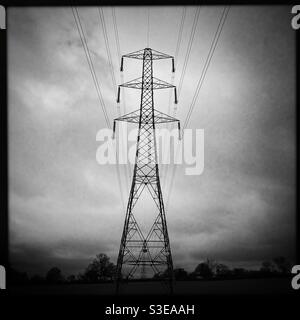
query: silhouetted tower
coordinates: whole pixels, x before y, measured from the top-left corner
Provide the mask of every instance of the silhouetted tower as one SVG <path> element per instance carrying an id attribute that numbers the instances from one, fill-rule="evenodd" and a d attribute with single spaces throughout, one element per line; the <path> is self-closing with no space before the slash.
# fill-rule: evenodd
<path id="1" fill-rule="evenodd" d="M 153 60 L 164 59 L 172 59 L 172 72 L 175 72 L 174 65 L 174 59 L 172 56 L 150 49 L 152 48 L 144 48 L 146 49 L 121 56 L 121 71 L 123 71 L 123 64 L 124 58 L 130 58 L 143 60 L 143 64 L 142 77 L 119 85 L 117 102 L 120 103 L 120 87 L 127 87 L 141 90 L 141 101 L 139 109 L 115 119 L 113 128 L 115 133 L 116 121 L 124 121 L 139 124 L 138 128 L 137 145 L 133 175 L 119 252 L 116 273 L 116 288 L 118 293 L 121 280 L 133 278 L 137 273 L 137 269 L 140 268 L 140 275 L 142 278 L 146 277 L 146 268 L 152 270 L 152 274 L 159 275 L 162 279 L 166 280 L 171 294 L 173 291 L 173 265 L 166 220 L 165 211 L 161 188 L 159 174 L 155 130 L 155 125 L 163 123 L 174 122 L 178 123 L 179 134 L 180 132 L 180 121 L 155 109 L 154 110 L 153 90 L 157 89 L 174 88 L 175 99 L 175 103 L 177 103 L 176 87 L 166 82 L 153 77 Z M 137 202 L 144 190 L 148 190 L 155 205 L 155 212 L 149 229 L 145 232 L 142 225 L 138 223 L 137 215 L 142 216 L 146 212 L 135 212 Z"/>

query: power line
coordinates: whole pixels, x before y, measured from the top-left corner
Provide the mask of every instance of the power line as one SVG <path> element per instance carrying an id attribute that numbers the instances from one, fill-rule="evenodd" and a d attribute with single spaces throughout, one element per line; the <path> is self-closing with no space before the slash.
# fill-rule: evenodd
<path id="1" fill-rule="evenodd" d="M 108 33 L 107 31 L 103 9 L 98 7 L 99 18 L 101 23 L 105 42 L 106 50 L 108 58 L 111 76 L 112 80 L 113 88 L 117 88 L 117 84 L 114 71 L 113 64 L 112 56 L 109 43 Z M 114 10 L 112 11 L 113 15 L 113 18 L 114 30 L 117 35 L 116 40 L 118 54 L 119 58 L 121 56 L 118 35 L 117 27 L 114 23 L 115 18 L 116 19 L 114 14 Z M 128 177 L 130 174 L 129 168 L 128 167 L 128 163 L 125 167 L 125 181 L 126 187 L 129 192 L 129 184 Z M 120 172 L 119 167 L 119 162 L 117 166 L 119 183 L 121 184 Z M 119 118 L 121 115 L 120 106 L 117 102 L 117 111 Z M 117 162 L 119 158 L 119 154 L 118 145 L 116 145 L 116 152 Z M 124 152 L 123 147 L 121 151 L 124 155 Z M 122 195 L 123 207 L 124 205 L 123 197 Z"/>
<path id="2" fill-rule="evenodd" d="M 114 89 L 117 88 L 117 84 L 114 71 L 111 52 L 109 44 L 109 40 L 105 21 L 105 17 L 103 11 L 103 9 L 98 7 L 98 9 L 99 17 L 102 28 L 104 38 L 105 42 L 106 51 L 107 53 L 110 71 L 113 87 Z M 118 181 L 121 185 L 121 179 L 120 174 L 119 163 L 117 164 L 118 176 Z M 128 172 L 126 172 L 125 175 L 125 179 L 126 187 L 129 188 L 128 175 L 127 177 Z M 117 113 L 120 118 L 121 114 L 121 113 L 119 104 L 117 102 Z M 118 145 L 116 145 L 116 155 L 117 161 L 119 160 L 119 156 Z M 123 206 L 125 209 L 124 198 L 123 200 L 123 195 L 121 195 Z M 116 28 L 115 31 L 116 33 Z"/>
<path id="3" fill-rule="evenodd" d="M 175 58 L 175 67 L 176 65 L 181 43 L 183 30 L 186 14 L 186 6 L 184 6 L 183 9 L 181 20 L 178 36 L 177 43 L 175 51 L 174 60 Z"/>
<path id="4" fill-rule="evenodd" d="M 111 128 L 110 122 L 108 116 L 106 108 L 99 84 L 98 80 L 93 63 L 90 53 L 89 49 L 83 29 L 78 11 L 76 7 L 72 7 L 72 11 L 75 21 L 79 35 L 81 40 L 89 67 L 93 80 L 97 93 L 104 116 L 106 124 L 108 128 Z"/>
<path id="5" fill-rule="evenodd" d="M 215 34 L 211 45 L 210 50 L 201 73 L 201 75 L 198 82 L 197 87 L 192 100 L 186 119 L 184 123 L 183 129 L 185 129 L 186 128 L 189 121 L 196 102 L 201 88 L 203 83 L 209 66 L 215 50 L 220 36 L 230 8 L 229 6 L 228 6 L 223 9 L 222 15 L 219 22 L 217 30 Z"/>
<path id="6" fill-rule="evenodd" d="M 114 72 L 113 64 L 112 60 L 111 51 L 110 49 L 108 35 L 106 27 L 105 19 L 102 8 L 98 8 L 99 17 L 101 25 L 102 25 L 102 29 L 104 37 L 106 49 L 110 70 L 112 81 L 114 88 L 117 88 L 117 84 Z M 119 116 L 120 116 L 120 111 L 118 107 Z"/>
<path id="7" fill-rule="evenodd" d="M 186 8 L 184 5 L 183 9 L 180 26 L 179 29 L 177 41 L 174 57 L 175 64 L 175 68 L 176 70 L 178 56 L 180 48 L 182 37 L 183 30 L 186 14 Z M 171 99 L 171 91 L 169 96 L 168 111 L 168 115 L 170 111 Z M 173 86 L 174 82 L 174 74 L 172 74 L 171 79 L 171 83 Z"/>
<path id="8" fill-rule="evenodd" d="M 120 45 L 118 28 L 116 15 L 114 7 L 112 7 L 112 18 L 115 36 L 116 44 L 118 59 L 119 63 L 121 60 L 121 49 Z M 125 176 L 127 189 L 129 193 L 129 183 L 128 178 L 132 177 L 131 176 L 130 164 L 128 162 L 125 168 L 126 168 Z M 126 114 L 125 94 L 125 93 L 122 86 L 123 99 L 122 100 L 124 110 L 124 114 Z M 124 77 L 122 72 L 120 73 L 121 83 L 124 83 Z"/>
<path id="9" fill-rule="evenodd" d="M 194 40 L 195 33 L 197 26 L 201 9 L 201 7 L 197 7 L 194 18 L 191 32 L 188 44 L 186 53 L 182 70 L 179 82 L 178 89 L 178 98 L 180 95 L 183 84 L 184 79 L 187 68 L 192 47 Z M 176 117 L 177 109 L 177 105 L 175 104 L 174 103 L 173 117 Z M 167 167 L 167 171 L 165 177 L 164 183 L 166 184 L 167 180 L 167 176 L 169 167 Z M 184 14 L 185 16 L 185 11 Z"/>
<path id="10" fill-rule="evenodd" d="M 118 28 L 117 24 L 117 20 L 115 10 L 113 6 L 112 8 L 112 18 L 115 36 L 116 44 L 118 59 L 119 63 L 120 63 L 122 55 L 121 54 L 121 49 L 120 45 Z M 123 100 L 122 98 L 123 104 L 124 112 L 126 115 L 126 107 L 124 95 L 123 96 Z M 125 82 L 124 81 L 124 77 L 122 71 L 120 74 L 121 83 Z"/>
<path id="11" fill-rule="evenodd" d="M 222 31 L 230 9 L 230 6 L 226 6 L 223 10 L 219 23 L 212 42 L 210 48 L 207 58 L 202 70 L 192 101 L 191 105 L 188 112 L 183 128 L 185 129 L 189 121 L 192 112 L 196 102 L 201 88 L 207 72 L 209 65 L 211 61 L 217 45 L 220 36 Z M 171 181 L 166 204 L 167 209 L 168 209 L 169 201 L 173 186 L 176 172 L 177 166 L 178 165 L 174 164 Z M 180 148 L 178 148 L 176 154 L 176 160 L 178 156 L 178 152 Z M 182 132 L 182 136 L 183 138 L 184 131 Z"/>
<path id="12" fill-rule="evenodd" d="M 179 97 L 182 87 L 186 71 L 193 43 L 196 29 L 199 18 L 201 7 L 197 7 L 197 10 L 196 10 L 193 22 L 191 34 L 189 40 L 186 54 L 182 71 L 181 76 L 179 81 L 178 90 L 178 97 Z"/>
<path id="13" fill-rule="evenodd" d="M 149 46 L 149 42 L 150 26 L 150 7 L 148 7 L 148 11 L 147 14 L 148 12 L 147 27 L 147 49 Z"/>
<path id="14" fill-rule="evenodd" d="M 78 11 L 76 7 L 72 7 L 72 11 L 75 21 L 80 38 L 86 55 L 87 60 L 90 70 L 95 86 L 100 103 L 101 106 L 104 114 L 105 121 L 107 125 L 108 128 L 112 128 L 111 127 L 108 117 L 106 108 L 101 91 L 98 80 L 93 63 L 90 53 L 90 52 L 85 35 L 83 29 L 80 17 Z M 123 193 L 120 176 L 119 165 L 118 158 L 117 160 L 117 167 L 116 165 L 117 176 L 123 210 L 125 210 L 125 206 L 124 202 Z M 116 157 L 118 157 L 118 153 L 116 153 Z"/>
<path id="15" fill-rule="evenodd" d="M 117 21 L 114 7 L 112 7 L 112 11 L 113 23 L 115 35 L 117 51 L 119 61 L 121 61 L 121 51 L 120 47 L 119 36 L 117 24 Z"/>
<path id="16" fill-rule="evenodd" d="M 120 45 L 118 28 L 116 15 L 114 7 L 112 7 L 112 14 L 113 20 L 112 18 L 114 30 L 116 43 L 118 58 L 119 63 L 121 60 L 122 55 L 121 54 L 121 49 Z M 126 114 L 126 108 L 125 97 L 125 93 L 122 86 L 122 89 L 121 87 L 123 99 L 122 98 L 122 102 L 124 111 L 124 114 Z M 124 83 L 124 76 L 122 72 L 121 71 L 120 76 L 121 83 Z"/>
<path id="17" fill-rule="evenodd" d="M 183 7 L 183 8 L 180 26 L 179 29 L 176 47 L 174 56 L 175 64 L 175 70 L 176 70 L 178 55 L 179 54 L 182 37 L 184 24 L 186 16 L 186 6 Z M 163 186 L 167 185 L 166 184 L 168 174 L 169 166 L 167 166 L 166 171 L 163 178 Z M 172 92 L 170 90 L 168 105 L 168 110 L 167 114 L 169 114 L 170 113 L 171 103 Z M 174 75 L 172 72 L 171 81 L 172 86 L 174 83 Z M 173 116 L 175 117 L 176 112 L 177 108 L 176 109 L 176 104 L 174 104 L 174 109 Z M 171 126 L 169 123 L 167 126 L 168 131 L 169 130 Z M 169 148 L 167 151 L 168 155 L 169 153 Z M 165 146 L 166 148 L 166 144 L 167 144 L 166 142 Z"/>
<path id="18" fill-rule="evenodd" d="M 166 211 L 168 211 L 169 205 L 170 196 L 173 188 L 175 173 L 176 175 L 177 164 L 174 164 L 172 173 L 170 185 L 169 190 L 167 197 L 166 206 Z M 177 149 L 175 159 L 176 157 L 176 161 L 177 160 L 179 152 L 180 148 L 181 149 L 178 145 Z M 180 140 L 179 143 L 181 144 L 183 140 Z"/>
<path id="19" fill-rule="evenodd" d="M 124 196 L 123 192 L 121 179 L 120 170 L 119 165 L 120 167 L 119 158 L 118 146 L 116 144 L 116 161 L 117 165 L 116 167 L 117 173 L 117 177 L 119 186 L 120 194 L 123 209 L 125 212 L 126 208 L 125 205 Z"/>

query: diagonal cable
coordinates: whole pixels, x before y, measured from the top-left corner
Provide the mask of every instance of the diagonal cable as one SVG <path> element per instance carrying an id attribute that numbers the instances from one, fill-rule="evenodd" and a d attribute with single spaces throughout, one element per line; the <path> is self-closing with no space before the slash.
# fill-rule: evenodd
<path id="1" fill-rule="evenodd" d="M 117 52 L 118 56 L 118 61 L 121 61 L 121 50 L 120 45 L 118 28 L 117 23 L 116 15 L 114 7 L 112 7 L 112 18 L 115 36 Z M 129 192 L 129 183 L 128 179 L 132 178 L 131 177 L 131 170 L 129 161 L 128 161 L 125 168 L 126 172 L 125 173 L 126 184 L 128 192 Z M 123 103 L 124 113 L 126 114 L 125 94 L 124 90 L 125 91 L 123 87 L 122 86 L 123 100 L 122 98 Z M 122 71 L 121 74 L 121 83 L 124 83 L 124 77 Z"/>
<path id="2" fill-rule="evenodd" d="M 108 128 L 111 128 L 110 121 L 109 121 L 105 105 L 98 80 L 95 70 L 93 62 L 91 57 L 90 52 L 84 32 L 81 21 L 78 11 L 76 7 L 72 7 L 72 11 L 75 21 L 77 28 L 84 50 L 89 67 L 97 93 L 99 101 L 103 111 L 105 120 L 106 123 Z M 117 164 L 116 168 L 117 172 L 117 176 L 120 192 L 121 200 L 123 208 L 124 212 L 125 211 L 125 207 L 121 182 L 119 168 L 119 163 L 117 159 Z M 115 155 L 118 157 L 118 154 Z"/>
<path id="3" fill-rule="evenodd" d="M 190 107 L 184 124 L 185 129 L 187 125 L 191 116 L 193 109 L 198 97 L 201 88 L 207 72 L 208 68 L 213 56 L 222 31 L 230 9 L 230 6 L 226 6 L 223 10 L 219 23 L 212 42 L 210 48 L 206 61 L 204 65 L 196 88 L 195 93 L 193 97 L 192 102 Z M 171 181 L 167 198 L 166 207 L 168 209 L 170 197 L 173 188 L 174 182 L 177 166 L 175 163 L 173 169 L 172 174 Z M 178 157 L 178 153 L 180 148 L 178 148 L 176 154 L 176 158 Z M 184 133 L 183 131 L 182 138 Z"/>
<path id="4" fill-rule="evenodd" d="M 178 89 L 178 98 L 180 95 L 181 91 L 185 75 L 192 47 L 194 40 L 195 33 L 197 26 L 201 9 L 201 7 L 197 7 L 194 18 L 191 32 L 188 44 L 187 51 L 185 57 L 184 63 L 181 75 L 179 82 Z"/>
<path id="5" fill-rule="evenodd" d="M 79 14 L 77 8 L 72 7 L 72 10 L 76 25 L 84 50 L 93 80 L 97 93 L 100 104 L 101 107 L 103 112 L 106 124 L 108 128 L 111 128 L 110 122 L 108 116 L 106 107 L 101 91 L 97 76 L 95 70 L 93 62 L 91 57 L 89 48 L 86 39 L 81 22 Z"/>

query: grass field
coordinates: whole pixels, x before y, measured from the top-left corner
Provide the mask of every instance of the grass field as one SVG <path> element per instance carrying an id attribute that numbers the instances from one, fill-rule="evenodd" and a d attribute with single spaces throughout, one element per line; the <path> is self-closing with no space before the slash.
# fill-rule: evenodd
<path id="1" fill-rule="evenodd" d="M 288 278 L 270 278 L 266 279 L 238 279 L 234 280 L 192 281 L 176 281 L 173 294 L 192 295 L 206 294 L 211 295 L 218 294 L 222 295 L 227 294 L 286 294 L 293 293 L 291 286 L 291 280 Z M 72 284 L 50 285 L 37 285 L 15 286 L 11 286 L 9 290 L 11 294 L 21 295 L 26 294 L 35 294 L 42 295 L 46 294 L 79 295 L 111 295 L 115 294 L 115 288 L 113 283 L 103 283 L 99 284 Z M 144 282 L 133 282 L 123 285 L 121 289 L 121 294 L 132 294 L 145 295 L 149 294 L 153 295 L 160 294 L 164 294 L 165 289 L 161 283 L 157 282 L 146 281 Z"/>

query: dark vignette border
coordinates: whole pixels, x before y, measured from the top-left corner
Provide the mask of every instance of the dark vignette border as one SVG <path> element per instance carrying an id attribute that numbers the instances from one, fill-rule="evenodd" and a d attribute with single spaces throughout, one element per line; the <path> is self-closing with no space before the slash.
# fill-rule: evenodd
<path id="1" fill-rule="evenodd" d="M 224 296 L 176 296 L 172 297 L 154 296 L 101 297 L 101 301 L 98 297 L 76 296 L 71 297 L 66 296 L 55 297 L 47 296 L 43 297 L 34 296 L 22 297 L 10 296 L 6 291 L 0 290 L 0 300 L 4 297 L 9 301 L 17 302 L 19 306 L 34 307 L 38 303 L 41 308 L 47 306 L 55 304 L 59 307 L 70 308 L 68 312 L 87 317 L 89 312 L 97 312 L 101 319 L 105 306 L 114 303 L 129 304 L 142 305 L 159 303 L 196 304 L 200 305 L 203 315 L 207 312 L 211 316 L 223 316 L 229 312 L 230 315 L 236 314 L 242 317 L 246 315 L 251 316 L 258 316 L 275 314 L 279 316 L 292 312 L 293 305 L 296 310 L 298 292 L 289 296 L 276 296 L 272 297 L 264 295 L 256 296 L 257 295 L 235 296 L 230 295 Z M 7 56 L 6 45 L 7 41 L 6 30 L 0 30 L 0 119 L 2 155 L 1 168 L 0 240 L 0 264 L 9 267 L 9 253 L 8 246 L 9 242 L 8 221 L 8 132 L 7 89 Z M 84 1 L 80 0 L 75 1 L 71 0 L 62 1 L 56 0 L 15 0 L 9 1 L 5 0 L 0 2 L 4 7 L 17 6 L 67 6 L 74 5 L 78 6 L 95 5 L 208 5 L 296 5 L 290 1 L 273 1 L 269 2 L 256 0 L 239 0 L 226 1 L 222 0 L 202 1 L 151 0 L 138 1 L 134 0 L 110 0 L 96 1 L 88 0 Z M 299 226 L 300 222 L 299 211 L 299 172 L 298 168 L 299 150 L 298 146 L 299 138 L 299 113 L 298 109 L 299 103 L 299 81 L 300 61 L 299 57 L 300 51 L 300 30 L 295 31 L 296 45 L 296 139 L 297 146 L 296 157 L 296 242 L 296 262 L 300 265 L 300 237 Z M 7 303 L 10 313 L 22 312 L 22 308 L 10 308 L 10 303 Z M 54 310 L 48 310 L 49 314 L 55 314 Z M 255 312 L 258 307 L 262 313 Z M 83 314 L 81 309 L 86 310 Z"/>
<path id="2" fill-rule="evenodd" d="M 1 171 L 0 175 L 1 183 L 0 224 L 0 264 L 7 267 L 8 261 L 8 191 L 7 187 L 8 185 L 8 162 L 7 155 L 8 157 L 7 132 L 7 66 L 6 37 L 6 30 L 0 29 L 0 100 L 0 108 L 1 150 Z"/>

